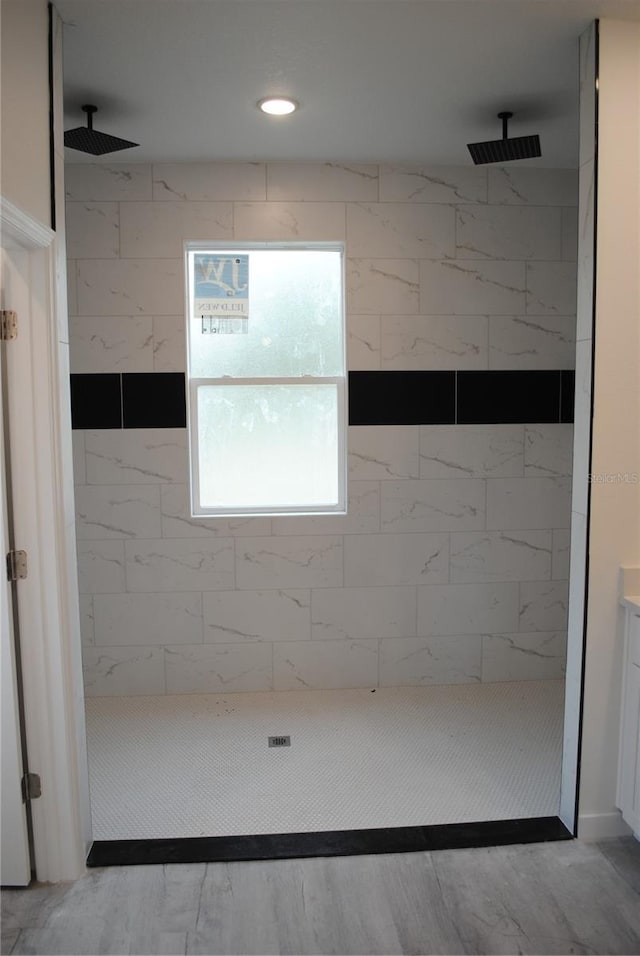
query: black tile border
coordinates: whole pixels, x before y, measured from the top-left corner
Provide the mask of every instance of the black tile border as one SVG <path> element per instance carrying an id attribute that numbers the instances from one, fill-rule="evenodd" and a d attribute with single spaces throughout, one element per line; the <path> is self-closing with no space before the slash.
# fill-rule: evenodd
<path id="1" fill-rule="evenodd" d="M 456 397 L 457 401 L 456 424 L 487 424 L 491 423 L 510 424 L 528 422 L 545 423 L 560 423 L 561 381 L 561 371 L 557 370 L 491 370 L 487 371 L 461 371 L 456 373 Z"/>
<path id="2" fill-rule="evenodd" d="M 557 817 L 536 817 L 483 822 L 390 828 L 233 836 L 162 839 L 94 841 L 87 860 L 87 867 L 176 863 L 224 862 L 430 851 L 555 841 L 574 839 L 572 834 Z"/>
<path id="3" fill-rule="evenodd" d="M 122 396 L 121 375 L 117 373 L 105 373 L 103 374 L 71 374 L 70 382 L 71 420 L 73 429 L 122 429 Z"/>
<path id="4" fill-rule="evenodd" d="M 573 423 L 575 376 L 574 370 L 515 370 L 437 371 L 354 371 L 349 373 L 349 424 L 369 426 L 394 425 L 559 423 Z M 71 374 L 72 408 L 72 428 L 91 428 L 186 427 L 185 373 L 152 372 L 148 373 Z M 119 382 L 119 391 L 107 387 L 107 380 Z"/>
<path id="5" fill-rule="evenodd" d="M 153 373 L 122 373 L 122 394 L 123 428 L 150 428 L 161 427 L 186 428 L 186 410 L 185 377 L 184 373 L 157 372 Z"/>
<path id="6" fill-rule="evenodd" d="M 388 425 L 454 424 L 456 419 L 456 371 L 354 371 L 349 373 L 349 425 Z"/>

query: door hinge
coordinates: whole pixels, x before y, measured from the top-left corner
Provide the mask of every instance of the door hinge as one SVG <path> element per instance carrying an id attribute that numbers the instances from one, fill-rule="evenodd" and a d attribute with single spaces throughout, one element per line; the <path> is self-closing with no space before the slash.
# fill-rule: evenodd
<path id="1" fill-rule="evenodd" d="M 25 774 L 22 779 L 22 792 L 23 802 L 39 798 L 42 792 L 41 779 L 38 774 L 29 772 Z"/>
<path id="2" fill-rule="evenodd" d="M 16 311 L 10 310 L 0 310 L 0 340 L 5 341 L 16 339 L 18 332 L 18 316 Z"/>
<path id="3" fill-rule="evenodd" d="M 26 579 L 28 574 L 27 552 L 23 550 L 12 550 L 6 554 L 7 576 L 8 581 L 13 582 L 22 579 Z"/>

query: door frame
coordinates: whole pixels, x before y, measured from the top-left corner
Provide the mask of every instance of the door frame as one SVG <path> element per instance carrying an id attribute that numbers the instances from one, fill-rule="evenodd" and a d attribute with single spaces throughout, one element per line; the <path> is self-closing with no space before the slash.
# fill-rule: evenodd
<path id="1" fill-rule="evenodd" d="M 37 879 L 46 883 L 76 879 L 83 873 L 91 836 L 84 711 L 75 536 L 70 410 L 66 288 L 64 272 L 58 271 L 61 250 L 55 232 L 0 196 L 0 232 L 2 248 L 28 251 L 28 273 L 23 279 L 29 302 L 28 315 L 19 322 L 18 338 L 8 344 L 8 399 L 12 454 L 14 524 L 17 547 L 29 551 L 29 574 L 19 590 L 26 740 L 31 770 L 41 776 L 43 795 L 32 803 L 34 852 Z"/>

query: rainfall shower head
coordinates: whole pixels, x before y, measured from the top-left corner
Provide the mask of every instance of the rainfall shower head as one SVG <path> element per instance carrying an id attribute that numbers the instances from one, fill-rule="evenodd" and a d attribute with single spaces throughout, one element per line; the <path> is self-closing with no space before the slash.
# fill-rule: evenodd
<path id="1" fill-rule="evenodd" d="M 508 120 L 514 115 L 510 112 L 501 112 L 497 114 L 503 125 L 503 139 L 469 144 L 468 148 L 475 164 L 482 164 L 495 163 L 532 158 L 541 156 L 540 140 L 538 135 L 508 138 L 507 131 Z"/>
<path id="2" fill-rule="evenodd" d="M 64 132 L 64 146 L 94 155 L 102 155 L 120 150 L 138 146 L 139 144 L 117 137 L 97 131 L 93 129 L 93 114 L 98 111 L 95 105 L 83 105 L 82 109 L 87 115 L 87 126 L 75 128 Z"/>

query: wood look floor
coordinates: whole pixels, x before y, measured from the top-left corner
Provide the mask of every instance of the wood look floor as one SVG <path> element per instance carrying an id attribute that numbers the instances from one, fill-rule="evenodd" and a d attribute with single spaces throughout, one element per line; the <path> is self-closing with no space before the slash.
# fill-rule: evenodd
<path id="1" fill-rule="evenodd" d="M 467 850 L 244 863 L 118 867 L 91 870 L 75 884 L 36 885 L 25 890 L 2 891 L 2 952 L 8 954 L 290 954 L 640 954 L 640 844 L 631 837 L 591 844 L 574 841 Z"/>

